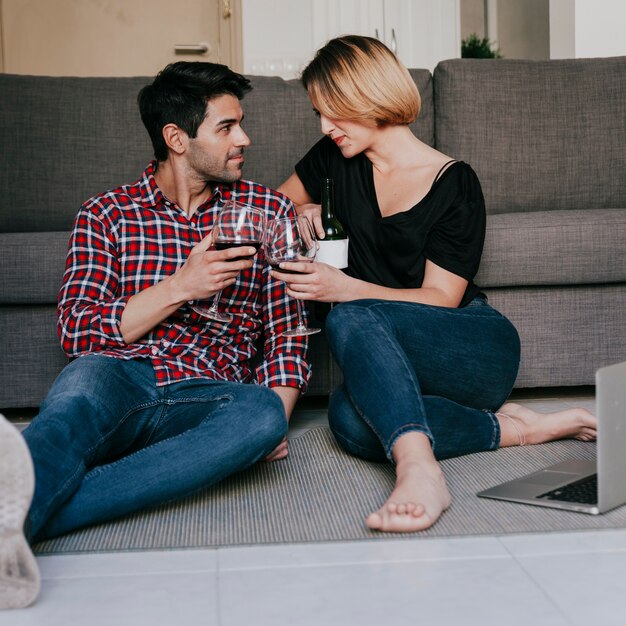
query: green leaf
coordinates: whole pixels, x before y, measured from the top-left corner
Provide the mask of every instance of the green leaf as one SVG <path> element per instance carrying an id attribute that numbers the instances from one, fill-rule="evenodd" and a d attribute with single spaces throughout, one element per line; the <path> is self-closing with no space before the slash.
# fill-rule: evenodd
<path id="1" fill-rule="evenodd" d="M 502 55 L 499 49 L 492 49 L 493 44 L 486 38 L 479 39 L 476 33 L 472 33 L 465 39 L 461 43 L 461 58 L 502 58 Z"/>

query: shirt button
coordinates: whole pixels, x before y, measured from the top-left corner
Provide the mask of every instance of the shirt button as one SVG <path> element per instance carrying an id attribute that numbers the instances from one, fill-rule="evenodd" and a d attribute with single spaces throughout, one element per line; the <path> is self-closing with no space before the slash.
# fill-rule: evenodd
<path id="1" fill-rule="evenodd" d="M 157 355 L 158 354 L 158 350 L 157 346 L 152 346 L 151 348 L 151 352 L 153 355 Z"/>

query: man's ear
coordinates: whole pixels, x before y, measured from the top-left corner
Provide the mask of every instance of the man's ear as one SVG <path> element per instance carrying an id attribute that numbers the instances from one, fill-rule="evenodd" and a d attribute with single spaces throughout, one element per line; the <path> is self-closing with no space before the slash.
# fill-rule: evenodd
<path id="1" fill-rule="evenodd" d="M 176 124 L 170 123 L 163 127 L 162 132 L 165 142 L 170 150 L 179 155 L 183 154 L 187 147 L 188 135 L 180 128 Z"/>

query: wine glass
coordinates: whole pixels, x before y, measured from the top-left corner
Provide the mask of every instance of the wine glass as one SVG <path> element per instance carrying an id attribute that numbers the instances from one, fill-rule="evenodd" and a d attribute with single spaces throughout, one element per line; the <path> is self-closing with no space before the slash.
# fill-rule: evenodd
<path id="1" fill-rule="evenodd" d="M 213 246 L 218 250 L 223 250 L 231 247 L 246 246 L 254 247 L 258 251 L 263 240 L 265 228 L 265 215 L 263 211 L 257 208 L 228 198 L 214 223 L 213 232 Z M 215 294 L 209 307 L 203 305 L 202 301 L 191 303 L 191 308 L 196 312 L 212 320 L 227 322 L 232 319 L 232 315 L 219 311 L 218 304 L 222 293 L 222 289 Z M 234 261 L 245 257 L 241 256 L 230 260 Z"/>
<path id="2" fill-rule="evenodd" d="M 317 243 L 314 230 L 309 220 L 304 216 L 289 218 L 281 218 L 268 221 L 265 235 L 264 248 L 266 259 L 272 268 L 278 271 L 289 274 L 300 274 L 301 272 L 279 268 L 279 264 L 285 262 L 313 262 L 317 251 Z M 290 337 L 310 335 L 320 332 L 320 328 L 307 327 L 304 321 L 301 300 L 296 298 L 298 321 L 296 328 L 282 333 L 283 336 Z"/>

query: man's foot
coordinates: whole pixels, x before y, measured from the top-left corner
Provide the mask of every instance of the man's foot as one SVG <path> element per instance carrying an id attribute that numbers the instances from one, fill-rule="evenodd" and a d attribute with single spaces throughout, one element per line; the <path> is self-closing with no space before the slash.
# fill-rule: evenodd
<path id="1" fill-rule="evenodd" d="M 501 446 L 533 444 L 543 443 L 559 439 L 572 438 L 584 441 L 592 441 L 596 439 L 597 419 L 588 410 L 581 408 L 576 408 L 545 414 L 539 413 L 515 403 L 506 403 L 496 414 L 500 421 L 502 436 Z"/>
<path id="2" fill-rule="evenodd" d="M 33 495 L 35 482 L 33 466 L 29 450 L 23 438 L 16 428 L 0 414 L 0 609 L 22 608 L 31 604 L 37 597 L 40 587 L 40 577 L 36 561 L 23 533 L 23 528 Z"/>
<path id="3" fill-rule="evenodd" d="M 451 499 L 442 471 L 436 463 L 409 462 L 397 467 L 397 474 L 396 485 L 387 502 L 376 512 L 369 515 L 366 520 L 366 524 L 370 529 L 391 532 L 410 532 L 423 530 L 433 525 L 445 509 L 449 507 Z"/>

